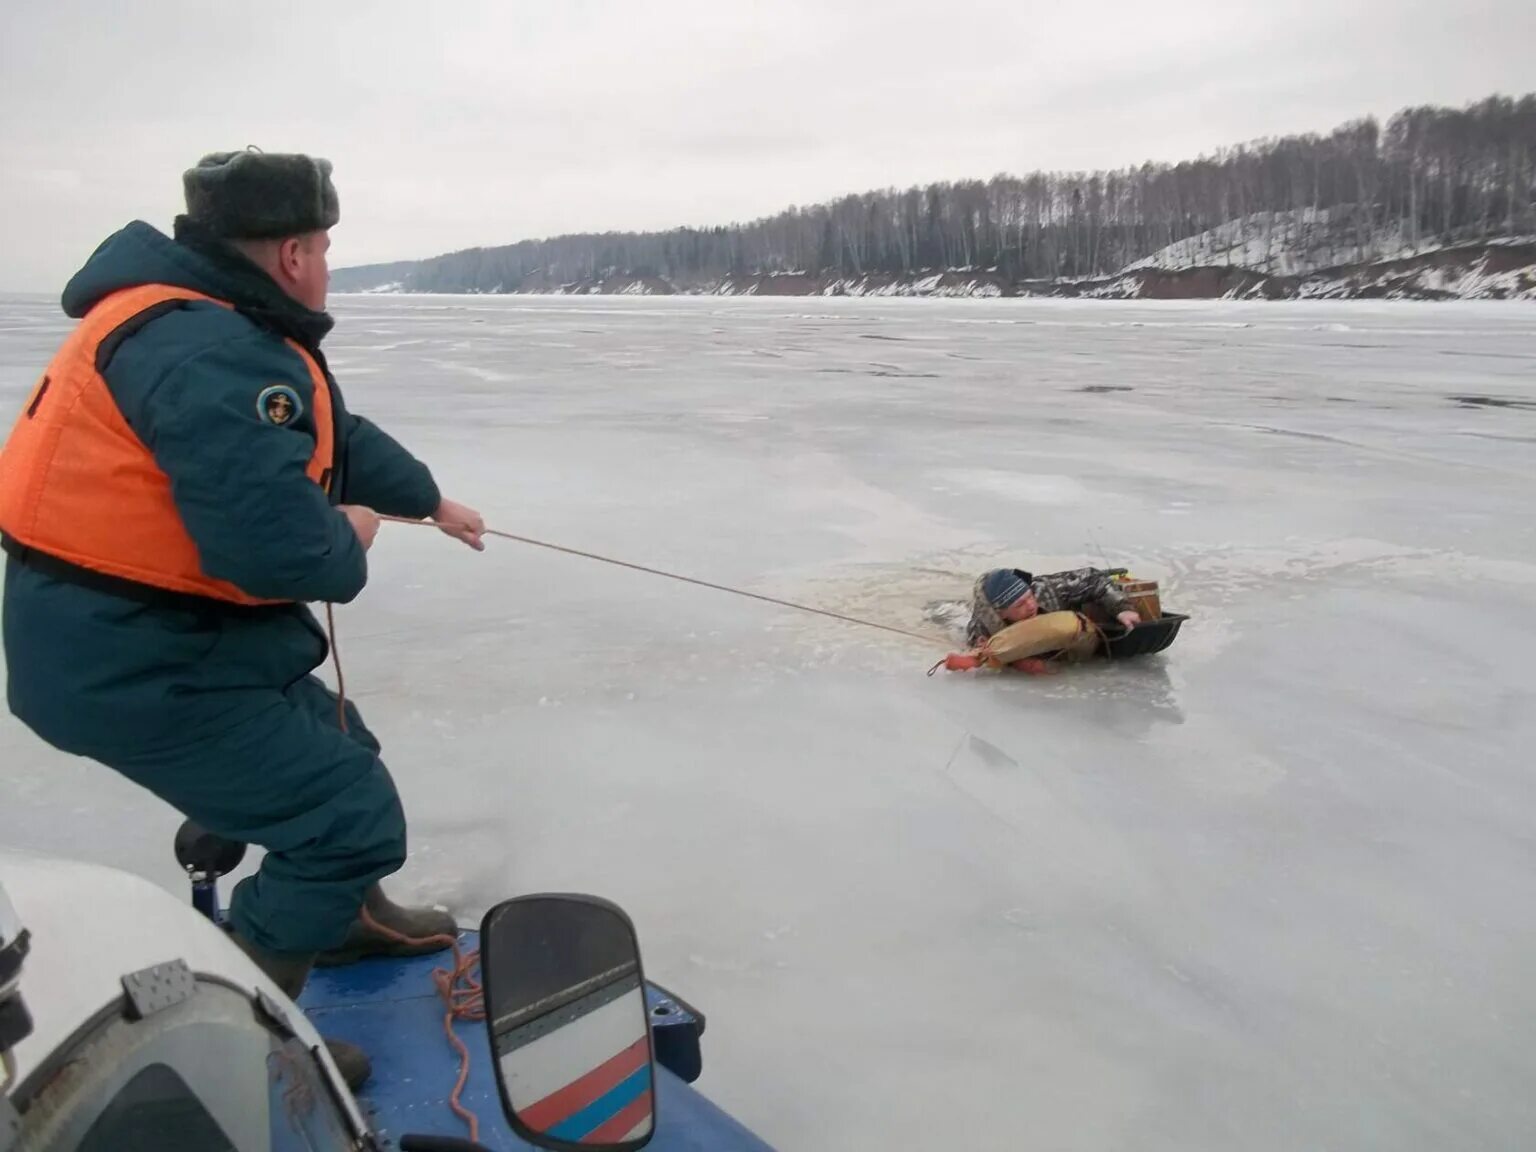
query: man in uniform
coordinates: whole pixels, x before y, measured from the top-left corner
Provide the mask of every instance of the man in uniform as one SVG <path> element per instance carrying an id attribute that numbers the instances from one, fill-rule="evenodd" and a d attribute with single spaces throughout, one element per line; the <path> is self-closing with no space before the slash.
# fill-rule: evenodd
<path id="1" fill-rule="evenodd" d="M 474 510 L 443 498 L 426 466 L 380 428 L 348 410 L 319 346 L 334 322 L 326 312 L 328 232 L 340 214 L 327 160 L 247 151 L 209 155 L 183 175 L 187 208 L 170 237 L 137 220 L 104 241 L 63 291 L 63 311 L 80 322 L 35 385 L 0 453 L 0 533 L 6 552 L 3 631 L 10 709 L 46 743 L 112 767 L 216 834 L 267 848 L 260 870 L 236 886 L 230 904 L 231 938 L 291 996 L 298 997 L 313 964 L 342 963 L 373 954 L 437 950 L 444 942 L 401 944 L 456 933 L 447 913 L 394 905 L 378 885 L 406 860 L 406 819 L 378 743 L 349 703 L 342 723 L 338 699 L 312 673 L 328 656 L 327 637 L 305 602 L 351 602 L 362 590 L 380 513 L 435 521 L 446 532 L 481 550 L 484 523 Z M 369 1074 L 367 1058 L 353 1047 L 330 1042 L 337 1064 L 355 1086 Z"/>

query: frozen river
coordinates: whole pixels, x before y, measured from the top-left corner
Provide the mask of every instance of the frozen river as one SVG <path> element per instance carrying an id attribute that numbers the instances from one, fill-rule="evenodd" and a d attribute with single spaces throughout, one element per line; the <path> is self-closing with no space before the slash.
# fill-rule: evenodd
<path id="1" fill-rule="evenodd" d="M 445 901 L 469 919 L 498 897 L 542 889 L 598 891 L 635 915 L 649 972 L 709 1013 L 704 1090 L 783 1149 L 1505 1150 L 1536 1143 L 1536 672 L 1536 310 L 1527 305 L 1283 304 L 349 297 L 328 346 L 347 398 L 431 462 L 444 487 L 503 529 L 923 631 L 930 603 L 965 596 L 975 572 L 1003 563 L 1040 571 L 1106 560 L 1163 581 L 1165 605 L 1194 617 L 1165 657 L 1049 678 L 923 674 L 944 649 L 500 540 L 479 556 L 429 530 L 387 527 L 372 553 L 372 587 L 338 616 L 349 687 L 380 735 L 412 820 L 412 859 L 395 890 Z M 0 844 L 66 851 L 137 870 L 181 891 L 169 844 L 177 816 L 101 768 L 52 754 L 7 716 L 0 720 Z M 66 325 L 50 301 L 0 300 L 0 409 L 6 426 Z"/>

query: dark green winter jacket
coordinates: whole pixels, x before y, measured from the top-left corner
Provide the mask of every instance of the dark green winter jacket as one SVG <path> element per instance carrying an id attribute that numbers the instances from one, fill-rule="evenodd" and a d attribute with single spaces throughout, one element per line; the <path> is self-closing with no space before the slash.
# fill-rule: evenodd
<path id="1" fill-rule="evenodd" d="M 109 292 L 149 282 L 181 286 L 230 302 L 236 311 L 201 302 L 180 303 L 158 312 L 111 347 L 102 373 L 123 416 L 171 480 L 173 497 L 207 572 L 263 599 L 348 602 L 367 582 L 366 554 L 337 503 L 364 504 L 382 513 L 421 518 L 434 512 L 441 498 L 429 470 L 384 431 L 348 411 L 329 371 L 336 441 L 331 497 L 304 474 L 314 446 L 312 380 L 302 358 L 284 342 L 292 337 L 325 364 L 319 345 L 334 321 L 291 300 L 261 269 L 222 245 L 197 235 L 183 218 L 173 239 L 138 221 L 107 239 L 68 284 L 63 297 L 64 312 L 77 319 Z M 328 654 L 323 631 L 303 604 L 243 612 L 212 603 L 148 603 L 42 572 L 7 555 L 2 627 L 11 711 L 48 742 L 86 756 L 183 739 L 199 725 L 215 725 L 233 690 L 286 689 L 322 663 Z M 274 384 L 288 384 L 300 400 L 301 416 L 280 428 L 262 419 L 257 397 Z"/>

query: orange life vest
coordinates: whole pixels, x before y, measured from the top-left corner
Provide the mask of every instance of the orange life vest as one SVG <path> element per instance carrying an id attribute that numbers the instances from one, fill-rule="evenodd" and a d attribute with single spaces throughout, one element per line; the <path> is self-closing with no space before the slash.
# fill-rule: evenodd
<path id="1" fill-rule="evenodd" d="M 172 499 L 171 482 L 121 414 L 97 365 L 98 347 L 115 331 L 151 307 L 170 301 L 199 300 L 233 308 L 231 303 L 175 286 L 152 284 L 119 291 L 102 299 L 90 310 L 57 353 L 33 391 L 0 452 L 0 527 L 11 549 L 18 545 L 85 570 L 161 590 L 247 605 L 282 603 L 250 596 L 231 583 L 210 577 L 202 569 L 198 551 Z M 313 356 L 294 340 L 287 341 L 306 363 L 312 379 L 316 446 L 305 473 L 329 491 L 334 453 L 332 402 L 325 375 Z"/>

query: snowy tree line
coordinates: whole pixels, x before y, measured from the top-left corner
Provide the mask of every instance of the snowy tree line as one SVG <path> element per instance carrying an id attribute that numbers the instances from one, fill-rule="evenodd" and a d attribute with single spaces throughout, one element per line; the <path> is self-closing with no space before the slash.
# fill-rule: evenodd
<path id="1" fill-rule="evenodd" d="M 1461 241 L 1536 232 L 1536 93 L 1517 98 L 1493 97 L 1460 109 L 1426 106 L 1401 110 L 1382 129 L 1372 117 L 1353 121 L 1326 135 L 1296 135 L 1235 146 L 1196 160 L 1097 172 L 1045 172 L 863 193 L 746 224 L 665 232 L 588 234 L 457 252 L 420 263 L 409 273 L 406 286 L 419 291 L 518 291 L 614 277 L 661 277 L 680 283 L 786 272 L 838 275 L 911 274 L 947 269 L 991 269 L 1012 280 L 1107 275 L 1167 245 L 1253 213 L 1321 214 L 1360 245 L 1381 229 L 1395 229 L 1408 245 Z"/>

